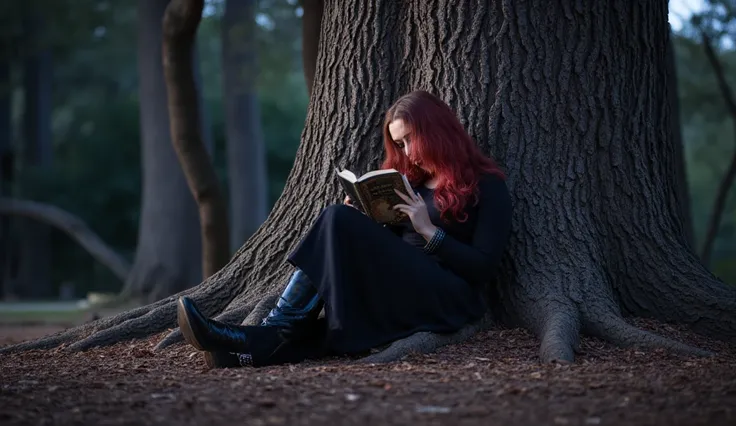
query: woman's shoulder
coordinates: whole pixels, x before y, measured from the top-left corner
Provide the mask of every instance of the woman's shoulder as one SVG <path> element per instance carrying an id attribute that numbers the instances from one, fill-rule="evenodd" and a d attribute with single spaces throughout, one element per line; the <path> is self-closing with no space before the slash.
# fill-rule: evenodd
<path id="1" fill-rule="evenodd" d="M 505 178 L 491 173 L 485 173 L 479 177 L 478 186 L 480 202 L 487 201 L 495 204 L 502 203 L 511 203 L 511 199 Z"/>

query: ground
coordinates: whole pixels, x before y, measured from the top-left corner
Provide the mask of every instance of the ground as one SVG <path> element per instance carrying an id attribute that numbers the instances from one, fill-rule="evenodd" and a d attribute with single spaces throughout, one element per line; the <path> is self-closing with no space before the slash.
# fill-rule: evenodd
<path id="1" fill-rule="evenodd" d="M 676 327 L 639 320 L 635 324 L 719 352 L 715 357 L 705 359 L 676 356 L 666 352 L 615 348 L 596 339 L 584 339 L 576 362 L 571 365 L 540 365 L 537 360 L 538 342 L 523 329 L 495 329 L 477 335 L 465 344 L 447 347 L 431 355 L 415 355 L 399 362 L 382 365 L 359 365 L 343 358 L 286 366 L 251 369 L 207 370 L 199 353 L 182 344 L 160 353 L 151 350 L 161 336 L 81 353 L 58 351 L 39 351 L 1 356 L 0 424 L 142 424 L 209 425 L 293 425 L 322 424 L 348 425 L 393 424 L 462 425 L 470 424 L 643 425 L 736 425 L 736 346 L 701 338 Z M 0 332 L 1 345 L 53 330 L 18 327 Z"/>

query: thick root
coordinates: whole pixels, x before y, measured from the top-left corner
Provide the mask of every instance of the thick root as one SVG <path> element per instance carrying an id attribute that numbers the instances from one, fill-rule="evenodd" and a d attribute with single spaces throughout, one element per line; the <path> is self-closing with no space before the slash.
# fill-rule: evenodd
<path id="1" fill-rule="evenodd" d="M 643 253 L 630 264 L 631 275 L 635 280 L 621 282 L 616 289 L 624 311 L 635 316 L 654 318 L 662 321 L 687 325 L 697 333 L 727 341 L 736 342 L 736 286 L 721 282 L 705 267 L 695 255 L 673 238 L 661 238 L 672 243 L 653 248 L 648 246 L 641 247 L 648 256 Z"/>
<path id="2" fill-rule="evenodd" d="M 66 330 L 32 341 L 19 343 L 0 349 L 0 354 L 19 352 L 31 350 L 40 350 L 51 349 L 75 341 L 89 333 L 113 327 L 146 314 L 152 309 L 165 303 L 162 301 L 151 305 L 145 306 L 133 309 L 108 318 L 104 318 Z"/>
<path id="3" fill-rule="evenodd" d="M 259 301 L 242 322 L 242 325 L 258 325 L 261 321 L 270 311 L 274 307 L 279 295 L 274 293 L 265 296 Z"/>
<path id="4" fill-rule="evenodd" d="M 70 345 L 67 349 L 71 351 L 83 351 L 95 347 L 111 345 L 121 341 L 129 340 L 146 337 L 153 334 L 163 331 L 167 328 L 175 326 L 176 316 L 176 307 L 174 303 L 169 303 L 151 311 L 143 316 L 129 320 L 114 327 L 105 329 L 97 332 Z"/>
<path id="5" fill-rule="evenodd" d="M 468 339 L 478 332 L 486 329 L 493 323 L 488 315 L 478 322 L 464 327 L 455 333 L 447 334 L 439 334 L 427 332 L 418 332 L 406 338 L 395 341 L 385 349 L 375 354 L 359 359 L 357 363 L 385 363 L 399 360 L 411 354 L 424 354 L 433 352 L 443 346 L 454 344 L 458 344 Z"/>
<path id="6" fill-rule="evenodd" d="M 540 358 L 543 363 L 572 363 L 579 345 L 580 329 L 580 313 L 570 305 L 565 308 L 558 310 L 550 314 L 544 323 L 541 335 L 540 353 L 539 354 Z"/>
<path id="7" fill-rule="evenodd" d="M 613 315 L 601 315 L 594 321 L 587 321 L 585 329 L 590 334 L 622 347 L 659 348 L 664 348 L 684 355 L 707 356 L 712 356 L 713 353 L 702 349 L 690 346 L 680 342 L 639 329 L 627 323 L 623 318 Z"/>

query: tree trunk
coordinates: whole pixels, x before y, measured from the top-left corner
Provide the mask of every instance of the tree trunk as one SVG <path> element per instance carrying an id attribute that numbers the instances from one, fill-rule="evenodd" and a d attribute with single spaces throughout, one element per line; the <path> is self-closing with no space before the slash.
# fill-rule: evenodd
<path id="1" fill-rule="evenodd" d="M 2 45 L 3 50 L 0 54 L 0 197 L 9 196 L 13 171 L 12 157 L 11 86 L 10 61 L 8 57 L 9 46 L 4 43 Z M 12 249 L 10 235 L 10 222 L 8 217 L 0 217 L 0 298 L 11 298 L 14 294 L 12 277 L 10 273 L 11 262 L 10 253 Z"/>
<path id="2" fill-rule="evenodd" d="M 686 247 L 676 194 L 674 149 L 667 97 L 666 54 L 667 2 L 574 2 L 567 0 L 535 7 L 526 2 L 465 0 L 365 1 L 326 1 L 315 84 L 301 144 L 284 191 L 264 225 L 222 271 L 188 293 L 205 313 L 229 321 L 257 322 L 286 281 L 284 259 L 324 206 L 343 197 L 331 171 L 332 161 L 361 172 L 378 166 L 382 157 L 380 127 L 385 109 L 400 95 L 414 89 L 429 89 L 451 105 L 479 144 L 505 167 L 514 201 L 513 234 L 500 273 L 489 288 L 495 320 L 531 329 L 539 337 L 541 361 L 572 361 L 581 331 L 621 345 L 658 346 L 694 355 L 706 352 L 634 328 L 623 319 L 627 314 L 689 324 L 697 331 L 729 339 L 736 339 L 736 289 L 717 281 Z M 54 346 L 71 340 L 73 350 L 149 335 L 175 325 L 175 297 L 153 305 L 27 345 L 14 346 L 6 351 Z M 444 337 L 423 332 L 398 342 L 371 360 L 389 361 L 415 349 L 424 351 L 462 339 L 485 324 L 481 322 Z M 159 344 L 161 348 L 180 339 L 176 331 Z"/>
<path id="3" fill-rule="evenodd" d="M 202 280 L 200 227 L 196 204 L 189 189 L 171 141 L 166 86 L 164 79 L 162 57 L 162 25 L 164 12 L 169 0 L 138 0 L 139 33 L 138 40 L 138 54 L 143 183 L 141 212 L 136 253 L 132 269 L 123 291 L 124 296 L 147 301 L 157 300 L 192 286 Z"/>
<path id="4" fill-rule="evenodd" d="M 303 13 L 302 20 L 302 56 L 303 70 L 309 98 L 312 97 L 314 77 L 317 61 L 324 4 L 324 0 L 302 0 Z"/>
<path id="5" fill-rule="evenodd" d="M 241 247 L 263 222 L 268 215 L 268 183 L 266 167 L 266 151 L 262 131 L 258 97 L 256 89 L 258 70 L 255 31 L 255 9 L 256 5 L 254 0 L 226 0 L 222 23 L 222 62 L 226 133 L 228 176 L 230 197 L 231 239 L 233 251 Z"/>
<path id="6" fill-rule="evenodd" d="M 23 145 L 21 149 L 21 167 L 24 171 L 39 170 L 50 167 L 53 155 L 51 121 L 52 117 L 52 62 L 51 51 L 42 45 L 45 35 L 45 25 L 38 10 L 27 10 L 24 15 L 24 30 L 28 44 L 23 66 L 24 101 L 23 128 Z M 54 296 L 50 273 L 51 267 L 50 229 L 45 225 L 26 219 L 18 219 L 17 224 L 20 238 L 18 275 L 16 284 L 20 290 L 23 297 L 35 299 L 46 299 Z"/>
<path id="7" fill-rule="evenodd" d="M 203 246 L 202 266 L 205 278 L 214 274 L 229 261 L 229 230 L 226 205 L 222 195 L 211 159 L 202 140 L 198 94 L 193 69 L 193 51 L 197 29 L 201 18 L 204 0 L 172 0 L 166 8 L 164 19 L 163 61 L 168 94 L 168 105 L 171 127 L 171 134 L 174 147 L 184 171 L 190 189 L 198 205 Z"/>
<path id="8" fill-rule="evenodd" d="M 674 150 L 674 156 L 676 171 L 676 182 L 677 196 L 680 207 L 680 217 L 682 222 L 684 237 L 693 252 L 696 248 L 694 234 L 691 204 L 691 199 L 689 191 L 685 148 L 683 142 L 681 129 L 677 71 L 672 30 L 670 28 L 668 32 L 667 53 L 667 63 L 666 61 L 668 85 L 667 92 L 669 97 L 671 122 L 673 127 L 672 134 Z"/>

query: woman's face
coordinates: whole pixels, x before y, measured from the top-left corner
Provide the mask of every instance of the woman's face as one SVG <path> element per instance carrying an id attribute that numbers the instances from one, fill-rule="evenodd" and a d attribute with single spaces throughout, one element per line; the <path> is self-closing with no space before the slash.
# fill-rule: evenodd
<path id="1" fill-rule="evenodd" d="M 421 165 L 419 159 L 411 158 L 410 154 L 411 138 L 411 130 L 405 122 L 401 119 L 397 119 L 389 123 L 388 129 L 392 139 L 399 149 L 401 149 L 410 160 L 417 166 Z"/>

